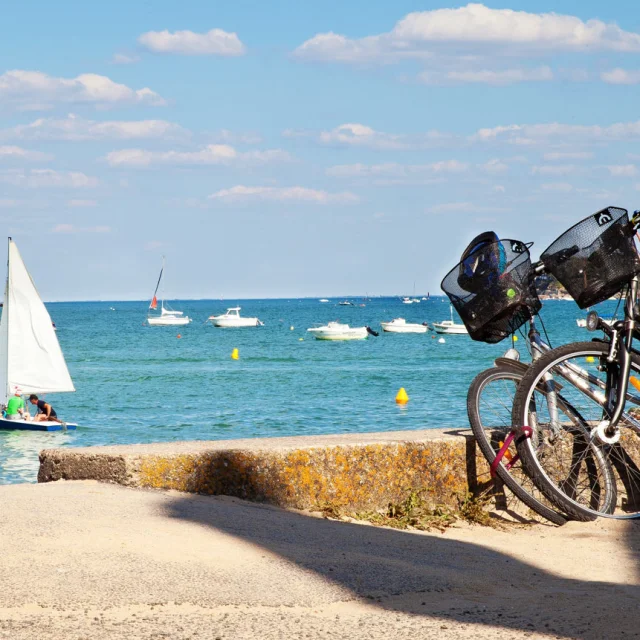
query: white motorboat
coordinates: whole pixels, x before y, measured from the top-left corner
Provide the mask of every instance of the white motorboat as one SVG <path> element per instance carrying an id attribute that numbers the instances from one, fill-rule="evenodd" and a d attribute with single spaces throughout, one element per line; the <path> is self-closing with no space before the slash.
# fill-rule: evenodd
<path id="1" fill-rule="evenodd" d="M 339 306 L 355 306 L 353 302 L 346 300 L 338 303 Z"/>
<path id="2" fill-rule="evenodd" d="M 324 299 L 324 298 L 319 300 L 320 303 L 328 303 L 329 301 L 328 299 Z"/>
<path id="3" fill-rule="evenodd" d="M 414 302 L 414 300 L 412 298 L 408 297 L 403 297 L 402 299 L 402 303 L 407 304 L 413 304 Z"/>
<path id="4" fill-rule="evenodd" d="M 436 332 L 440 334 L 456 335 L 469 334 L 464 324 L 455 323 L 453 317 L 453 309 L 454 308 L 450 307 L 451 316 L 450 320 L 445 320 L 441 322 L 437 323 L 433 323 L 433 327 Z"/>
<path id="5" fill-rule="evenodd" d="M 404 318 L 397 318 L 389 322 L 380 322 L 384 332 L 405 333 L 426 333 L 429 327 L 423 324 L 411 323 L 407 323 Z"/>
<path id="6" fill-rule="evenodd" d="M 215 326 L 224 328 L 241 327 L 248 327 L 263 326 L 263 323 L 256 317 L 249 318 L 240 316 L 241 307 L 227 308 L 226 313 L 215 316 L 214 314 L 207 319 Z"/>
<path id="7" fill-rule="evenodd" d="M 611 326 L 615 321 L 615 319 L 611 317 L 604 317 L 600 316 L 601 321 L 609 326 Z M 586 328 L 587 324 L 587 322 L 585 318 L 581 318 L 583 319 L 576 319 L 577 326 L 581 328 Z"/>
<path id="8" fill-rule="evenodd" d="M 152 311 L 157 311 L 158 307 L 158 301 L 157 294 L 163 280 L 164 266 L 164 255 L 162 261 L 162 266 L 154 294 L 150 303 L 147 318 L 147 324 L 150 326 L 182 326 L 187 325 L 192 321 L 189 317 L 184 315 L 183 311 L 177 311 L 165 306 L 164 295 L 164 287 L 163 285 L 160 306 L 160 315 L 149 313 Z"/>
<path id="9" fill-rule="evenodd" d="M 326 325 L 307 329 L 317 340 L 359 340 L 366 339 L 369 334 L 367 327 L 351 327 L 347 324 L 343 324 L 338 322 L 330 322 Z"/>
<path id="10" fill-rule="evenodd" d="M 8 256 L 8 268 L 2 316 L 0 320 L 0 401 L 5 407 L 10 397 L 17 395 L 75 392 L 74 387 L 50 317 L 23 262 L 15 243 L 9 237 Z M 0 416 L 0 430 L 59 431 L 65 429 L 76 429 L 76 424 L 51 420 L 47 421 L 35 421 L 25 412 L 24 419 L 10 420 Z"/>

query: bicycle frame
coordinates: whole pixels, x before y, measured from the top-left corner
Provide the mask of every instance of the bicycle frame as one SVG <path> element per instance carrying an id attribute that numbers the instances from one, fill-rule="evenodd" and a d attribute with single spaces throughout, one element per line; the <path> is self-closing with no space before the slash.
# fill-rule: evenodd
<path id="1" fill-rule="evenodd" d="M 638 277 L 631 284 L 625 305 L 625 321 L 621 324 L 624 331 L 609 328 L 601 322 L 599 327 L 605 331 L 611 339 L 611 347 L 608 360 L 613 364 L 618 364 L 620 371 L 616 372 L 608 370 L 606 382 L 574 364 L 559 365 L 553 370 L 560 376 L 602 407 L 604 412 L 611 416 L 608 427 L 615 434 L 617 425 L 621 418 L 640 435 L 640 421 L 624 410 L 627 401 L 640 406 L 640 396 L 628 393 L 628 380 L 631 364 L 631 350 L 633 334 L 636 330 L 637 323 L 634 319 L 635 301 L 638 290 Z M 557 434 L 561 428 L 558 410 L 558 400 L 555 382 L 549 372 L 545 377 L 546 397 L 552 431 Z M 545 353 L 551 350 L 551 346 L 542 339 L 535 325 L 535 319 L 531 318 L 528 339 L 532 362 Z M 612 406 L 611 395 L 612 388 L 618 390 L 618 396 Z M 600 391 L 594 390 L 595 385 Z"/>

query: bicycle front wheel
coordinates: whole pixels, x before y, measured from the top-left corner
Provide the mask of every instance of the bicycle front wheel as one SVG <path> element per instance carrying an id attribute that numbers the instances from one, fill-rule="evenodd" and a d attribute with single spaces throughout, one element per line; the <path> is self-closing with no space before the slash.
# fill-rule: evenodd
<path id="1" fill-rule="evenodd" d="M 515 397 L 512 417 L 514 426 L 530 426 L 532 437 L 521 440 L 518 447 L 525 469 L 542 492 L 561 510 L 577 520 L 591 520 L 599 516 L 618 518 L 640 518 L 640 416 L 635 416 L 632 406 L 640 406 L 640 395 L 634 395 L 633 385 L 627 395 L 626 410 L 618 426 L 619 439 L 607 445 L 597 434 L 598 424 L 606 417 L 607 376 L 609 345 L 596 342 L 584 342 L 566 345 L 548 352 L 533 364 L 522 380 Z M 632 376 L 640 374 L 640 357 L 632 354 Z"/>
<path id="2" fill-rule="evenodd" d="M 499 450 L 507 439 L 511 430 L 511 416 L 516 390 L 524 372 L 501 367 L 495 367 L 479 373 L 469 387 L 467 398 L 467 408 L 470 425 L 479 448 L 489 465 L 493 463 Z M 488 468 L 477 474 L 478 484 L 489 486 L 493 491 L 496 509 L 505 511 L 516 518 L 530 519 L 532 511 L 558 525 L 565 524 L 566 518 L 557 512 L 524 471 L 521 464 L 514 459 L 517 454 L 515 443 L 512 443 L 505 456 L 496 468 L 497 482 L 492 481 Z"/>

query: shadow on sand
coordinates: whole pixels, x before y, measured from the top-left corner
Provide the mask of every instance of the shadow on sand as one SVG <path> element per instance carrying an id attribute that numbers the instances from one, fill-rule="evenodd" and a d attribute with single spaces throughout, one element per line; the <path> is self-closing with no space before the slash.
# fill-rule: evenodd
<path id="1" fill-rule="evenodd" d="M 506 547 L 503 553 L 477 545 L 452 539 L 445 534 L 426 535 L 325 519 L 231 498 L 218 498 L 190 495 L 174 499 L 168 508 L 169 517 L 205 525 L 263 548 L 341 588 L 347 598 L 358 598 L 384 610 L 481 625 L 574 638 L 636 637 L 640 635 L 639 586 L 569 579 L 518 560 Z M 639 523 L 615 523 L 613 535 L 624 537 L 622 557 L 612 557 L 607 561 L 629 569 L 629 563 L 637 564 Z M 574 541 L 593 546 L 593 554 L 598 554 L 598 542 L 603 536 L 602 531 L 573 523 L 562 531 L 562 539 L 569 547 Z M 536 542 L 557 532 L 540 524 L 531 537 Z M 481 540 L 486 529 L 477 526 L 477 539 Z M 504 544 L 508 546 L 511 534 L 504 533 Z"/>

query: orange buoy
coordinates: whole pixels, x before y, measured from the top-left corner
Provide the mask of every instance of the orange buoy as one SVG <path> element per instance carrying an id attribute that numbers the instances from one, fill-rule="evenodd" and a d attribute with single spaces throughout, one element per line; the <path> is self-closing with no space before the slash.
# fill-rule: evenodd
<path id="1" fill-rule="evenodd" d="M 181 334 L 177 334 L 177 337 L 178 339 L 181 338 Z"/>

